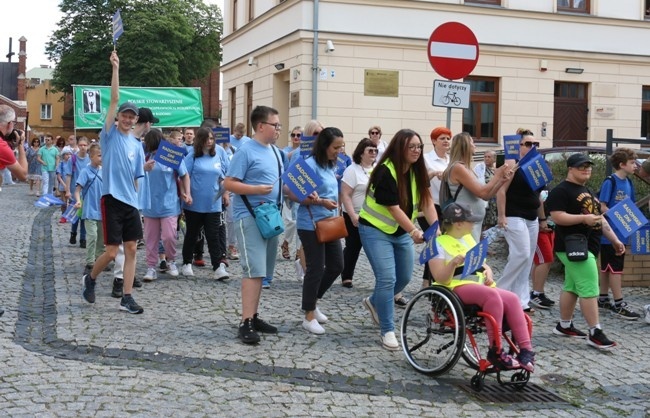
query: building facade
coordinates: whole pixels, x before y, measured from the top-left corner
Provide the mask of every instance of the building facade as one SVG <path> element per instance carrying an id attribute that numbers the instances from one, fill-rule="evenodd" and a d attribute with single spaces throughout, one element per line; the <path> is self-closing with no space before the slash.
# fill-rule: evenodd
<path id="1" fill-rule="evenodd" d="M 471 133 L 480 149 L 502 148 L 502 136 L 514 133 L 520 127 L 532 129 L 545 147 L 553 146 L 594 144 L 605 139 L 606 128 L 614 129 L 614 136 L 624 138 L 647 137 L 650 131 L 650 43 L 642 41 L 650 38 L 650 1 L 645 0 L 388 0 L 226 0 L 224 10 L 223 63 L 223 124 L 229 126 L 248 121 L 252 107 L 261 103 L 279 109 L 284 130 L 280 143 L 286 142 L 290 128 L 316 118 L 328 126 L 337 126 L 344 132 L 349 153 L 372 125 L 380 125 L 387 140 L 400 128 L 412 128 L 426 138 L 433 127 L 446 124 L 447 108 L 432 106 L 434 80 L 442 79 L 431 67 L 427 54 L 427 44 L 433 29 L 446 22 L 457 21 L 474 31 L 479 44 L 478 62 L 471 74 L 462 81 L 471 84 L 470 108 L 451 110 L 451 128 L 454 133 L 466 131 Z"/>

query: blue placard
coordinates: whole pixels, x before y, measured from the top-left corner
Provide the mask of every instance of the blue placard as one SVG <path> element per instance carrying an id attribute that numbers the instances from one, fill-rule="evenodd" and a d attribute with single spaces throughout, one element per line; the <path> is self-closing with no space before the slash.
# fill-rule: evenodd
<path id="1" fill-rule="evenodd" d="M 226 127 L 214 127 L 213 129 L 212 127 L 213 134 L 215 141 L 216 144 L 230 143 L 230 128 Z"/>
<path id="2" fill-rule="evenodd" d="M 309 165 L 302 159 L 298 159 L 287 169 L 286 169 L 281 178 L 291 191 L 298 199 L 301 202 L 307 198 L 318 186 L 320 183 L 320 179 Z"/>
<path id="3" fill-rule="evenodd" d="M 629 197 L 616 204 L 607 211 L 605 215 L 609 224 L 621 241 L 625 243 L 632 234 L 648 223 L 648 221 L 632 200 Z"/>
<path id="4" fill-rule="evenodd" d="M 433 235 L 428 238 L 429 239 L 425 238 L 425 246 L 420 254 L 419 258 L 419 262 L 421 265 L 424 264 L 436 256 L 438 253 L 436 241 L 436 235 L 434 229 Z M 437 222 L 431 227 L 436 226 L 437 230 Z M 427 231 L 429 231 L 430 227 Z"/>
<path id="5" fill-rule="evenodd" d="M 47 194 L 42 196 L 33 204 L 37 207 L 42 208 L 58 205 L 63 205 L 64 203 L 63 201 L 57 198 L 51 194 Z"/>
<path id="6" fill-rule="evenodd" d="M 467 252 L 465 257 L 463 271 L 461 277 L 462 279 L 470 275 L 480 268 L 485 262 L 487 255 L 488 243 L 487 239 L 483 239 L 481 242 Z"/>
<path id="7" fill-rule="evenodd" d="M 535 192 L 550 182 L 553 178 L 552 172 L 542 155 L 539 154 L 534 147 L 519 161 L 519 170 L 521 171 L 528 185 Z"/>
<path id="8" fill-rule="evenodd" d="M 647 225 L 642 227 L 633 233 L 630 238 L 630 245 L 632 254 L 650 254 L 650 226 Z"/>
<path id="9" fill-rule="evenodd" d="M 425 241 L 429 241 L 432 237 L 434 238 L 436 237 L 436 233 L 439 227 L 439 223 L 440 222 L 436 221 L 424 232 L 424 239 Z"/>
<path id="10" fill-rule="evenodd" d="M 504 160 L 512 159 L 516 160 L 519 159 L 519 152 L 521 135 L 503 135 L 504 151 Z"/>
<path id="11" fill-rule="evenodd" d="M 172 144 L 166 141 L 162 140 L 159 145 L 158 149 L 153 158 L 153 160 L 173 169 L 177 171 L 185 155 L 186 151 L 186 147 L 179 147 Z"/>
<path id="12" fill-rule="evenodd" d="M 311 154 L 313 147 L 315 141 L 317 137 L 315 136 L 301 136 L 300 147 L 300 154 L 303 158 L 307 158 Z"/>
<path id="13" fill-rule="evenodd" d="M 75 201 L 71 200 L 67 208 L 62 215 L 62 217 L 66 219 L 69 223 L 74 223 L 78 221 L 79 219 L 78 213 L 78 209 L 74 207 Z"/>

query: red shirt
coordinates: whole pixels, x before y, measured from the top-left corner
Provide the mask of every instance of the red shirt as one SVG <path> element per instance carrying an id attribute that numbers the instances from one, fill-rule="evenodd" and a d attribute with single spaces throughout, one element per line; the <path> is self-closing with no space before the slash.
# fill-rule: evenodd
<path id="1" fill-rule="evenodd" d="M 0 138 L 0 169 L 3 169 L 7 167 L 16 163 L 16 159 L 13 151 L 7 143 L 7 142 Z"/>

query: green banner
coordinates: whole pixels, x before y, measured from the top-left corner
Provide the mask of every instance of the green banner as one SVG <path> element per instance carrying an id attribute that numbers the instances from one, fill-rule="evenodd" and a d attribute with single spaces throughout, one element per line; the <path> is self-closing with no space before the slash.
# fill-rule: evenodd
<path id="1" fill-rule="evenodd" d="M 165 88 L 121 87 L 119 104 L 128 101 L 134 102 L 139 107 L 146 107 L 151 109 L 154 116 L 161 121 L 154 125 L 162 128 L 169 127 L 198 127 L 203 121 L 203 110 L 201 96 L 201 89 L 197 87 Z M 101 129 L 106 121 L 106 115 L 110 102 L 110 87 L 102 86 L 92 86 L 74 85 L 74 107 L 75 129 Z"/>

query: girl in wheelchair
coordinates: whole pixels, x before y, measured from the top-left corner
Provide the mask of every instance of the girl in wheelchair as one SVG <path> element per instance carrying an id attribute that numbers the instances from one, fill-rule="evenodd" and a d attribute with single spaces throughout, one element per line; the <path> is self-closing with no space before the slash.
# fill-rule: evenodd
<path id="1" fill-rule="evenodd" d="M 495 330 L 490 321 L 485 321 L 490 344 L 487 360 L 500 370 L 522 368 L 530 372 L 534 371 L 534 354 L 525 316 L 517 295 L 509 291 L 497 288 L 493 278 L 493 272 L 487 264 L 470 276 L 460 279 L 466 252 L 476 245 L 471 233 L 475 222 L 481 222 L 480 217 L 472 214 L 471 210 L 458 203 L 450 203 L 443 211 L 443 234 L 436 238 L 438 254 L 428 263 L 436 282 L 453 290 L 465 305 L 477 305 L 485 312 L 493 316 L 498 326 Z M 501 336 L 504 317 L 509 325 L 520 350 L 516 358 L 504 351 L 499 343 Z"/>

